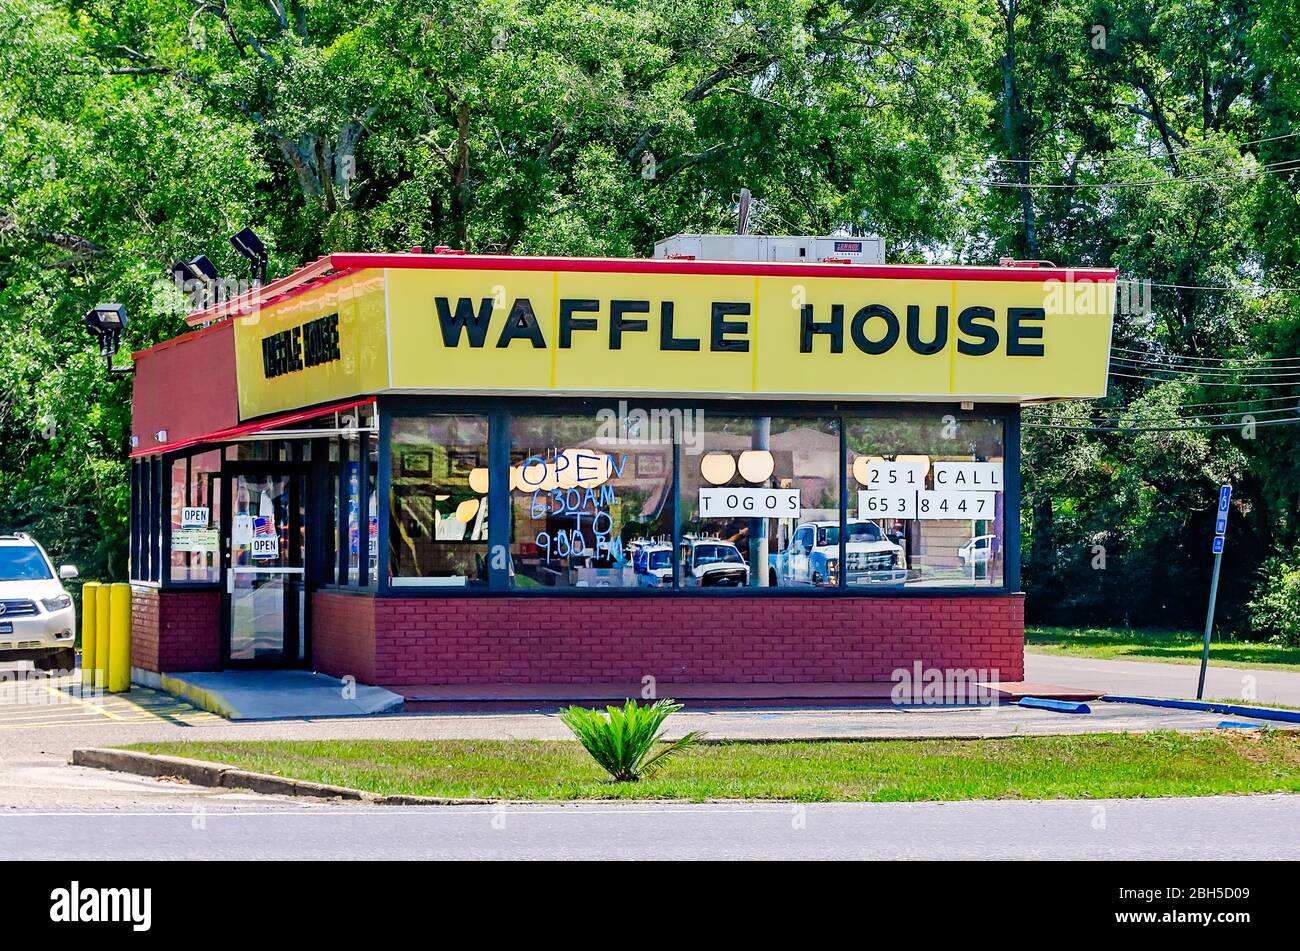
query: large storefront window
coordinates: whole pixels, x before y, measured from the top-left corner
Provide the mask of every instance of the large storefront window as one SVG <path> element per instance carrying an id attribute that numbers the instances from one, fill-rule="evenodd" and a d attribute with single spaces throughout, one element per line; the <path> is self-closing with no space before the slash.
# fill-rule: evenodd
<path id="1" fill-rule="evenodd" d="M 340 554 L 339 569 L 339 583 L 343 585 L 369 587 L 375 582 L 378 563 L 378 502 L 376 488 L 378 445 L 374 404 L 365 404 L 345 412 L 340 420 L 345 431 L 340 438 L 338 471 L 336 486 L 342 515 L 337 550 Z"/>
<path id="2" fill-rule="evenodd" d="M 753 416 L 725 417 L 704 415 L 701 442 L 683 446 L 681 461 L 682 540 L 678 554 L 683 587 L 785 587 L 830 588 L 839 585 L 839 555 L 840 439 L 837 419 Z"/>
<path id="3" fill-rule="evenodd" d="M 478 585 L 487 583 L 488 421 L 484 416 L 438 415 L 393 418 L 391 430 L 389 553 L 390 582 L 395 586 L 430 585 Z"/>
<path id="4" fill-rule="evenodd" d="M 217 583 L 220 579 L 219 543 L 221 451 L 211 451 L 173 460 L 171 464 L 170 517 L 170 580 L 175 583 Z"/>
<path id="5" fill-rule="evenodd" d="M 930 417 L 846 419 L 848 505 L 850 541 L 848 584 L 857 584 L 853 574 L 855 535 L 860 531 L 872 535 L 871 543 L 878 546 L 878 532 L 902 552 L 907 567 L 903 583 L 909 586 L 1002 586 L 1004 575 L 1004 427 L 1002 419 L 961 419 L 938 410 Z M 873 581 L 871 572 L 861 582 Z"/>
<path id="6" fill-rule="evenodd" d="M 511 546 L 511 584 L 515 589 L 568 587 L 665 589 L 673 586 L 672 551 L 673 527 L 672 492 L 674 414 L 665 412 L 632 410 L 577 416 L 518 416 L 512 420 L 510 434 L 512 535 Z"/>
<path id="7" fill-rule="evenodd" d="M 161 456 L 132 460 L 131 467 L 131 491 L 129 577 L 133 581 L 158 583 L 162 578 L 163 515 L 165 508 L 166 476 Z"/>

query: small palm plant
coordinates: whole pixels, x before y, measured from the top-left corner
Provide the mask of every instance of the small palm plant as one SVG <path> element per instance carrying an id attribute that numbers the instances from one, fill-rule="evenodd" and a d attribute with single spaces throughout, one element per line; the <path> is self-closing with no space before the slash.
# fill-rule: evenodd
<path id="1" fill-rule="evenodd" d="M 560 718 L 601 767 L 618 782 L 634 782 L 651 775 L 663 765 L 667 757 L 688 748 L 705 735 L 702 731 L 693 731 L 652 753 L 653 746 L 660 741 L 663 723 L 669 715 L 682 709 L 683 705 L 669 699 L 662 699 L 649 706 L 641 706 L 629 698 L 621 710 L 615 706 L 609 706 L 606 713 L 574 706 L 560 712 Z"/>

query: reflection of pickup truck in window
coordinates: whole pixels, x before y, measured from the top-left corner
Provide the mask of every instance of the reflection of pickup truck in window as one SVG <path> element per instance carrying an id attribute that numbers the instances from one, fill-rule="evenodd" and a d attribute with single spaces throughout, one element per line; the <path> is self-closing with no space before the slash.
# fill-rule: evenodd
<path id="1" fill-rule="evenodd" d="M 689 586 L 743 587 L 749 583 L 749 568 L 739 550 L 733 542 L 716 538 L 694 538 L 687 536 L 683 541 L 682 551 L 683 569 L 683 584 Z"/>
<path id="2" fill-rule="evenodd" d="M 749 570 L 739 550 L 733 542 L 716 538 L 696 538 L 688 535 L 682 539 L 683 586 L 741 587 L 748 584 Z M 673 574 L 671 544 L 663 542 L 634 543 L 633 566 L 640 585 L 650 587 L 671 587 Z"/>
<path id="3" fill-rule="evenodd" d="M 769 581 L 770 586 L 808 585 L 813 586 L 831 586 L 839 584 L 840 529 L 837 521 L 823 521 L 800 524 L 785 549 L 770 556 Z M 868 520 L 850 519 L 848 523 L 845 582 L 849 585 L 902 583 L 907 577 L 905 554 L 901 547 L 886 538 L 878 525 Z"/>
<path id="4" fill-rule="evenodd" d="M 673 549 L 671 543 L 656 542 L 637 545 L 633 555 L 633 565 L 639 585 L 651 587 L 670 587 L 672 583 L 672 557 Z"/>

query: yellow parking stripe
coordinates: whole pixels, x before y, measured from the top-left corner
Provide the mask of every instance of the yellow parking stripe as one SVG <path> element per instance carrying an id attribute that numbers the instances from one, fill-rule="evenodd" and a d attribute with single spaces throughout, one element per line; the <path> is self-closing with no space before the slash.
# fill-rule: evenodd
<path id="1" fill-rule="evenodd" d="M 53 703 L 14 703 L 19 694 L 0 691 L 0 730 L 9 730 L 77 726 L 104 723 L 143 723 L 167 721 L 180 725 L 190 725 L 222 722 L 223 718 L 170 695 L 145 688 L 136 688 L 128 695 L 106 695 L 90 699 L 75 694 L 76 681 L 63 678 L 57 681 L 27 680 L 23 687 L 36 686 L 51 697 Z"/>
<path id="2" fill-rule="evenodd" d="M 41 681 L 34 682 L 61 702 L 65 699 L 79 705 L 95 710 L 110 719 L 122 719 L 99 703 L 92 703 L 75 696 L 71 693 L 56 689 Z"/>

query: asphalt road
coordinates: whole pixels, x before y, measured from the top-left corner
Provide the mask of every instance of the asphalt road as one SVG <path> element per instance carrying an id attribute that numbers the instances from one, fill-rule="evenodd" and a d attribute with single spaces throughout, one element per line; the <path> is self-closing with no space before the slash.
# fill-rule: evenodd
<path id="1" fill-rule="evenodd" d="M 1179 698 L 1195 698 L 1199 674 L 1199 665 L 1138 662 L 1026 653 L 1025 677 L 1028 681 L 1103 690 L 1116 695 Z M 1217 700 L 1229 699 L 1237 702 L 1300 707 L 1300 671 L 1210 666 L 1207 671 L 1205 698 Z"/>
<path id="2" fill-rule="evenodd" d="M 486 807 L 351 807 L 343 805 L 249 805 L 211 801 L 205 806 L 117 812 L 0 813 L 0 860 L 31 859 L 107 860 L 112 859 L 510 859 L 944 859 L 1183 860 L 1300 859 L 1300 797 L 1261 796 L 1192 799 L 859 804 L 533 805 Z"/>

